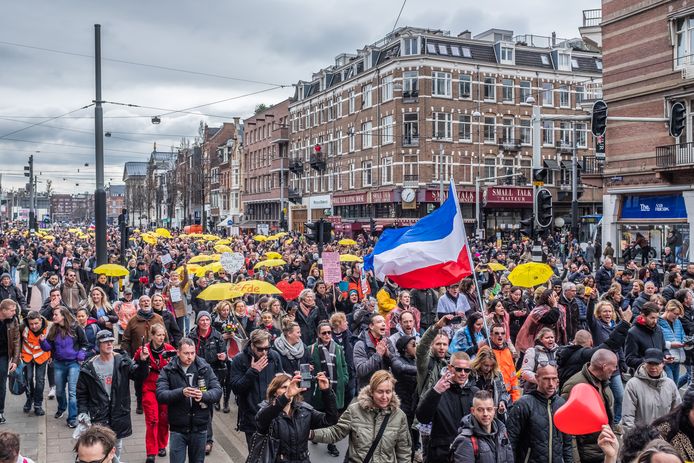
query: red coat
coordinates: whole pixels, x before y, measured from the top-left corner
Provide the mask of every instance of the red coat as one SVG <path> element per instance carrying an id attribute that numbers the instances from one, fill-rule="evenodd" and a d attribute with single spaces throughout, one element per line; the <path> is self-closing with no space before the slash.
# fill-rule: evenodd
<path id="1" fill-rule="evenodd" d="M 143 392 L 146 391 L 156 392 L 156 383 L 159 376 L 159 372 L 165 367 L 169 360 L 164 358 L 161 354 L 157 356 L 151 349 L 151 343 L 147 345 L 150 347 L 149 366 L 149 371 L 143 382 Z M 134 356 L 135 362 L 139 362 L 142 350 L 141 346 L 136 352 Z M 177 350 L 171 345 L 164 342 L 164 351 L 173 351 Z"/>

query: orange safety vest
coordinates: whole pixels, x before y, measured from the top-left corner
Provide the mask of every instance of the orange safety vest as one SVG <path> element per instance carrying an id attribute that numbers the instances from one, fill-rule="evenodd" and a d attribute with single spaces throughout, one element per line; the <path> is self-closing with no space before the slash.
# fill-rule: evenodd
<path id="1" fill-rule="evenodd" d="M 492 349 L 498 364 L 500 370 L 507 390 L 511 396 L 514 403 L 520 399 L 521 395 L 515 368 L 515 363 L 510 349 L 508 347 L 504 349 Z"/>
<path id="2" fill-rule="evenodd" d="M 28 363 L 33 362 L 40 365 L 43 364 L 50 359 L 51 355 L 50 351 L 44 351 L 41 349 L 39 337 L 32 332 L 28 327 L 25 327 L 22 334 L 22 350 L 21 355 L 24 363 Z M 47 327 L 45 327 L 41 334 L 47 334 Z"/>

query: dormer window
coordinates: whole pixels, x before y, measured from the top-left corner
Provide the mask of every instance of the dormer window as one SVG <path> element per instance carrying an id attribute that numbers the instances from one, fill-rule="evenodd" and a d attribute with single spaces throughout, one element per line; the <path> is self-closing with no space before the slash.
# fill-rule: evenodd
<path id="1" fill-rule="evenodd" d="M 601 60 L 597 60 L 596 58 L 595 63 L 597 69 L 602 71 L 603 69 L 603 62 Z"/>
<path id="2" fill-rule="evenodd" d="M 557 70 L 562 71 L 571 71 L 571 54 L 564 52 L 557 52 L 556 56 L 557 56 L 556 64 L 557 66 Z"/>
<path id="3" fill-rule="evenodd" d="M 372 53 L 369 51 L 368 51 L 365 56 L 364 61 L 364 69 L 370 69 L 372 66 Z"/>
<path id="4" fill-rule="evenodd" d="M 500 64 L 514 64 L 514 48 L 509 46 L 502 45 L 500 48 Z"/>
<path id="5" fill-rule="evenodd" d="M 444 44 L 438 44 L 438 50 L 440 55 L 448 55 L 448 50 L 446 45 Z"/>
<path id="6" fill-rule="evenodd" d="M 402 56 L 408 56 L 415 55 L 419 54 L 419 37 L 407 37 L 402 40 L 401 52 Z"/>
<path id="7" fill-rule="evenodd" d="M 576 58 L 572 58 L 571 61 L 573 70 L 579 68 L 579 64 L 577 59 Z"/>
<path id="8" fill-rule="evenodd" d="M 427 52 L 431 54 L 437 54 L 437 50 L 436 45 L 435 43 L 428 42 L 430 43 L 427 43 Z"/>
<path id="9" fill-rule="evenodd" d="M 548 55 L 543 54 L 542 56 L 541 54 L 541 61 L 543 65 L 548 65 L 550 64 Z"/>

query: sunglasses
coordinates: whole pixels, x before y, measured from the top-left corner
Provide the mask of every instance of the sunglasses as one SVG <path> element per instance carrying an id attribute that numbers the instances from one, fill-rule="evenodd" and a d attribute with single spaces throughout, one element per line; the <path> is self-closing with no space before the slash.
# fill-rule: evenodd
<path id="1" fill-rule="evenodd" d="M 266 352 L 270 350 L 270 346 L 262 347 L 261 347 L 254 345 L 255 349 L 261 352 Z"/>
<path id="2" fill-rule="evenodd" d="M 459 367 L 453 367 L 454 370 L 458 373 L 464 372 L 467 374 L 469 374 L 472 370 L 471 368 Z"/>
<path id="3" fill-rule="evenodd" d="M 320 335 L 328 335 L 332 334 L 332 331 L 323 331 L 325 332 L 321 332 Z"/>
<path id="4" fill-rule="evenodd" d="M 89 461 L 82 460 L 77 457 L 75 459 L 75 463 L 103 463 L 108 457 L 111 450 L 109 450 L 103 458 L 99 460 Z"/>

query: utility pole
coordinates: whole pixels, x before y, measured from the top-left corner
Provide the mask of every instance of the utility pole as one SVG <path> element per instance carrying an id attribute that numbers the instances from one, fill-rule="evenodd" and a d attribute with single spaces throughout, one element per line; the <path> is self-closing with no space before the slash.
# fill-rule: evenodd
<path id="1" fill-rule="evenodd" d="M 104 157 L 103 134 L 103 114 L 101 88 L 101 54 L 100 25 L 95 23 L 95 101 L 95 151 L 96 187 L 94 197 L 96 255 L 97 265 L 107 264 L 106 241 L 106 193 L 104 187 Z"/>
<path id="2" fill-rule="evenodd" d="M 442 142 L 439 146 L 440 151 L 439 160 L 439 180 L 440 182 L 439 189 L 440 205 L 442 205 L 444 201 L 443 193 L 444 191 L 444 169 L 443 171 L 444 163 L 443 161 L 444 151 Z"/>
<path id="3" fill-rule="evenodd" d="M 533 148 L 532 167 L 531 169 L 533 173 L 538 169 L 542 168 L 541 148 L 542 144 L 542 136 L 541 109 L 539 104 L 535 104 L 534 98 L 530 97 L 533 108 L 532 118 L 533 134 Z M 533 262 L 542 262 L 542 249 L 539 237 L 534 236 L 532 249 L 531 253 Z M 538 207 L 536 199 L 538 187 L 533 181 L 533 214 L 532 219 L 536 226 Z"/>
<path id="4" fill-rule="evenodd" d="M 34 203 L 35 189 L 34 164 L 34 158 L 32 154 L 29 157 L 28 165 L 25 169 L 25 174 L 29 179 L 29 191 L 30 195 L 29 202 L 29 214 L 28 227 L 30 230 L 35 228 L 35 212 Z"/>
<path id="5" fill-rule="evenodd" d="M 578 240 L 579 225 L 578 222 L 578 179 L 577 140 L 576 123 L 572 121 L 572 139 L 573 143 L 572 156 L 572 201 L 571 205 L 572 227 L 572 234 L 574 239 Z"/>

